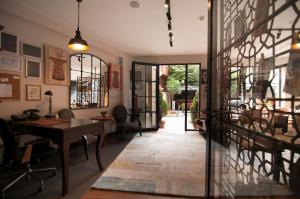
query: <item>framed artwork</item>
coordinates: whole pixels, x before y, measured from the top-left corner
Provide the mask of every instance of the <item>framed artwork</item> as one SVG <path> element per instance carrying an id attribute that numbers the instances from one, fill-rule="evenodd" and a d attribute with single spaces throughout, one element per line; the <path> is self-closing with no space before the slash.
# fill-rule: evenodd
<path id="1" fill-rule="evenodd" d="M 69 59 L 69 54 L 67 50 L 63 50 L 63 49 L 46 45 L 45 46 L 45 84 L 69 86 L 70 82 L 70 78 Z"/>
<path id="2" fill-rule="evenodd" d="M 245 35 L 246 31 L 247 20 L 246 22 L 246 14 L 245 10 L 241 10 L 238 15 L 236 19 L 234 21 L 234 35 L 235 41 L 240 41 L 235 45 L 236 49 L 243 41 L 242 39 Z"/>
<path id="3" fill-rule="evenodd" d="M 26 85 L 26 100 L 31 101 L 40 101 L 41 99 L 41 86 L 39 85 Z"/>
<path id="4" fill-rule="evenodd" d="M 30 43 L 21 42 L 21 48 L 20 46 L 21 51 L 21 55 L 28 57 L 31 57 L 41 59 L 42 57 L 42 47 L 37 45 L 29 44 Z"/>
<path id="5" fill-rule="evenodd" d="M 228 24 L 225 30 L 225 48 L 229 47 L 231 44 L 231 29 L 232 31 L 231 23 L 228 23 Z"/>
<path id="6" fill-rule="evenodd" d="M 269 15 L 269 4 L 270 4 L 269 0 L 262 0 L 264 1 L 258 0 L 256 6 L 255 16 L 254 21 L 253 27 L 255 27 L 267 19 Z M 268 23 L 265 23 L 258 28 L 252 33 L 252 36 L 256 37 L 259 36 L 267 31 L 267 29 Z"/>
<path id="7" fill-rule="evenodd" d="M 4 32 L 0 32 L 0 51 L 3 51 L 15 54 L 17 54 L 17 49 L 18 39 L 16 35 L 10 33 Z"/>
<path id="8" fill-rule="evenodd" d="M 25 65 L 26 73 L 25 73 L 27 78 L 40 78 L 41 76 L 41 62 L 37 61 L 31 60 L 26 59 L 25 61 Z"/>
<path id="9" fill-rule="evenodd" d="M 18 56 L 14 55 L 0 55 L 0 70 L 3 70 L 15 72 L 20 72 L 21 70 L 20 58 Z"/>
<path id="10" fill-rule="evenodd" d="M 110 89 L 120 89 L 121 85 L 120 84 L 120 66 L 116 65 L 109 64 L 110 68 L 110 79 L 109 77 L 110 83 Z"/>

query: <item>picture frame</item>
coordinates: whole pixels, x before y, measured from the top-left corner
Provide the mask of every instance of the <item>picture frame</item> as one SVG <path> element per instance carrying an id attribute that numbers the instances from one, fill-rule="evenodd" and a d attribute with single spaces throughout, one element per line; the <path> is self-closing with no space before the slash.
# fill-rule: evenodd
<path id="1" fill-rule="evenodd" d="M 0 51 L 6 52 L 9 53 L 14 54 L 16 55 L 18 51 L 18 39 L 17 35 L 10 33 L 2 31 L 0 33 Z"/>
<path id="2" fill-rule="evenodd" d="M 45 62 L 44 64 L 45 84 L 52 85 L 70 86 L 70 72 L 69 59 L 69 55 L 68 51 L 60 48 L 47 45 L 45 45 Z"/>
<path id="3" fill-rule="evenodd" d="M 26 59 L 25 62 L 25 76 L 28 78 L 35 78 L 40 79 L 41 77 L 41 63 L 42 62 L 29 59 Z"/>
<path id="4" fill-rule="evenodd" d="M 27 57 L 39 59 L 42 59 L 42 45 L 38 45 L 25 42 L 21 41 L 20 46 L 20 51 L 22 52 L 20 52 L 22 56 Z"/>
<path id="5" fill-rule="evenodd" d="M 39 85 L 33 85 L 27 84 L 26 87 L 26 100 L 29 101 L 40 101 L 41 99 L 41 86 Z"/>
<path id="6" fill-rule="evenodd" d="M 121 80 L 120 82 L 121 75 L 120 66 L 118 65 L 109 64 L 109 69 L 110 75 L 109 79 L 110 81 L 109 88 L 113 90 L 120 90 L 121 86 Z"/>
<path id="7" fill-rule="evenodd" d="M 0 70 L 2 70 L 14 72 L 21 72 L 21 61 L 19 56 L 15 55 L 4 54 L 0 54 Z"/>

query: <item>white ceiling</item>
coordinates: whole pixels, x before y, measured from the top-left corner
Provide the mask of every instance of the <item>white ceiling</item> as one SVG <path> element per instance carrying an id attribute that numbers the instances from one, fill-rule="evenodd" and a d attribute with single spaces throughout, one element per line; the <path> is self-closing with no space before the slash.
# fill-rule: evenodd
<path id="1" fill-rule="evenodd" d="M 134 55 L 185 55 L 206 54 L 207 48 L 207 0 L 171 0 L 171 13 L 173 18 L 172 25 L 174 36 L 174 48 L 169 47 L 169 39 L 167 25 L 166 10 L 164 7 L 164 0 L 138 0 L 141 4 L 140 8 L 134 9 L 129 6 L 130 0 L 83 0 L 81 7 L 81 31 L 83 35 L 87 35 L 129 54 Z M 75 0 L 12 0 L 17 4 L 47 17 L 75 30 L 77 17 L 77 4 Z M 204 21 L 199 21 L 199 16 L 206 16 Z"/>

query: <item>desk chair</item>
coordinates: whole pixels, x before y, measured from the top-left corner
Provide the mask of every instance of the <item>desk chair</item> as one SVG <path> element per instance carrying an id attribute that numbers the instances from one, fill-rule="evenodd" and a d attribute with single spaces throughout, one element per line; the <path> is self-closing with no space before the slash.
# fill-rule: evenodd
<path id="1" fill-rule="evenodd" d="M 129 129 L 132 129 L 132 124 L 127 123 L 127 116 L 131 116 L 133 121 L 135 121 L 135 119 L 138 123 L 138 127 L 137 129 L 140 135 L 141 136 L 142 136 L 141 127 L 141 122 L 139 118 L 139 113 L 135 113 L 129 114 L 127 111 L 126 107 L 122 105 L 117 105 L 119 106 L 114 107 L 113 112 L 113 116 L 117 124 L 117 130 L 119 133 L 120 131 L 124 140 L 124 134 L 126 131 L 127 133 Z"/>
<path id="2" fill-rule="evenodd" d="M 54 177 L 56 174 L 56 168 L 33 169 L 31 168 L 30 161 L 32 152 L 33 144 L 32 142 L 25 147 L 25 151 L 23 155 L 23 157 L 21 161 L 21 165 L 25 165 L 25 167 L 21 175 L 1 190 L 1 195 L 2 199 L 6 198 L 5 197 L 6 191 L 15 184 L 25 177 L 30 178 L 32 178 L 37 181 L 40 185 L 39 191 L 42 191 L 44 188 L 44 180 L 41 179 L 34 173 L 39 172 L 45 172 L 49 171 L 53 172 Z M 7 123 L 4 119 L 0 118 L 0 134 L 2 138 L 4 144 L 3 165 L 9 165 L 13 162 L 14 156 L 16 152 L 16 142 L 14 136 L 9 128 Z"/>
<path id="3" fill-rule="evenodd" d="M 72 110 L 68 109 L 60 109 L 62 110 L 58 111 L 58 115 L 60 119 L 68 119 L 75 118 L 75 116 Z M 89 159 L 88 154 L 88 144 L 87 137 L 88 136 L 84 135 L 82 137 L 82 143 L 84 147 L 86 157 L 87 161 Z"/>

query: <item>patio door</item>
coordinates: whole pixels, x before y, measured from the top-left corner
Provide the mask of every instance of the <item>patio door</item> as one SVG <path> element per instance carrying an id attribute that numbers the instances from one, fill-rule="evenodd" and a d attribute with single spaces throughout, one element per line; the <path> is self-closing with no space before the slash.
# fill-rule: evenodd
<path id="1" fill-rule="evenodd" d="M 200 97 L 201 89 L 200 82 L 200 78 L 201 64 L 186 64 L 185 67 L 185 88 L 184 92 L 185 100 L 185 130 L 188 131 L 198 131 L 198 126 L 195 124 L 197 119 L 199 118 L 200 112 L 199 114 L 201 101 Z"/>
<path id="2" fill-rule="evenodd" d="M 156 64 L 145 63 L 139 62 L 133 62 L 132 65 L 131 77 L 132 99 L 132 110 L 138 110 L 140 113 L 140 118 L 142 125 L 142 131 L 149 131 L 158 130 L 159 125 L 158 124 L 159 104 L 157 103 L 159 100 L 159 66 Z"/>

